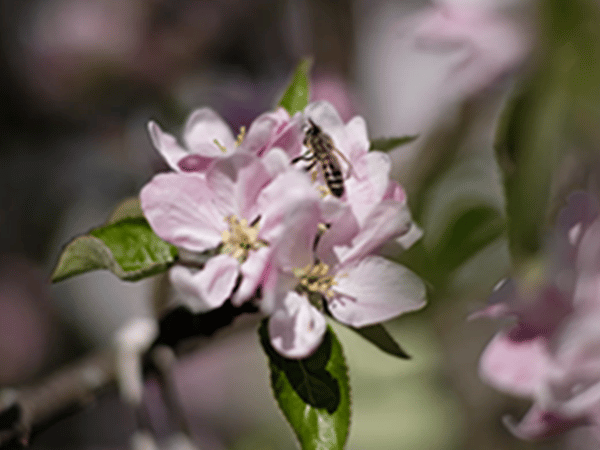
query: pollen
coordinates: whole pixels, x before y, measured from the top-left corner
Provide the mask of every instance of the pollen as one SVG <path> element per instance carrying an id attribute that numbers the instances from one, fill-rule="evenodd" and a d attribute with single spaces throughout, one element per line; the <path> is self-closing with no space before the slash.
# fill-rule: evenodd
<path id="1" fill-rule="evenodd" d="M 322 185 L 318 185 L 316 188 L 319 193 L 321 198 L 325 198 L 326 196 L 331 194 L 331 193 L 330 189 L 326 186 Z"/>
<path id="2" fill-rule="evenodd" d="M 321 262 L 314 264 L 310 264 L 302 268 L 297 268 L 293 269 L 293 273 L 299 281 L 299 287 L 309 294 L 312 293 L 318 293 L 329 299 L 335 295 L 331 287 L 337 285 L 333 275 L 329 275 L 329 271 L 330 267 L 326 264 Z"/>
<path id="3" fill-rule="evenodd" d="M 221 253 L 228 254 L 242 263 L 247 259 L 249 252 L 268 245 L 266 242 L 258 238 L 259 230 L 259 221 L 250 225 L 246 219 L 238 219 L 234 214 L 224 218 L 230 229 L 222 231 L 222 242 Z"/>
<path id="4" fill-rule="evenodd" d="M 240 131 L 236 139 L 236 140 L 235 144 L 237 148 L 243 141 L 245 137 L 246 133 L 246 128 L 245 126 L 241 126 L 240 129 Z"/>

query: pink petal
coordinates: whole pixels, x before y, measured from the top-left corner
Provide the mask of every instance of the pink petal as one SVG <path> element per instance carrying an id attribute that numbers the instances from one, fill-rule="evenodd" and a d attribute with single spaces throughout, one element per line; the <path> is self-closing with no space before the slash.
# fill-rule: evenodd
<path id="1" fill-rule="evenodd" d="M 279 148 L 274 148 L 265 153 L 261 158 L 261 161 L 269 174 L 274 178 L 279 174 L 288 170 L 290 166 L 290 158 L 287 153 L 283 150 Z"/>
<path id="2" fill-rule="evenodd" d="M 354 161 L 367 154 L 370 147 L 370 142 L 368 137 L 366 123 L 363 117 L 359 116 L 354 117 L 346 124 L 345 129 L 346 135 L 348 139 L 348 148 L 346 151 L 350 160 Z"/>
<path id="3" fill-rule="evenodd" d="M 319 240 L 316 252 L 320 261 L 332 266 L 336 264 L 338 260 L 334 249 L 343 246 L 349 246 L 354 238 L 359 232 L 359 226 L 356 218 L 349 207 L 346 207 L 341 216 L 331 224 L 329 228 L 322 235 Z"/>
<path id="4" fill-rule="evenodd" d="M 382 199 L 390 199 L 395 200 L 402 203 L 406 203 L 406 193 L 402 186 L 393 180 L 389 180 L 388 187 Z"/>
<path id="5" fill-rule="evenodd" d="M 307 177 L 303 174 L 292 170 L 280 175 L 262 191 L 257 201 L 257 211 L 263 211 L 261 222 L 260 237 L 266 240 L 271 245 L 277 246 L 277 260 L 280 267 L 301 267 L 312 261 L 312 247 L 320 220 L 319 197 L 316 191 L 312 187 Z"/>
<path id="6" fill-rule="evenodd" d="M 391 162 L 389 156 L 381 152 L 370 152 L 362 157 L 354 167 L 354 173 L 346 182 L 346 187 L 348 202 L 351 206 L 359 222 L 363 223 L 365 219 L 371 212 L 374 206 L 381 202 L 389 187 L 389 175 L 391 167 Z"/>
<path id="7" fill-rule="evenodd" d="M 388 320 L 401 314 L 419 309 L 425 306 L 426 289 L 420 278 L 405 267 L 378 256 L 370 256 L 350 267 L 345 267 L 337 272 L 335 278 L 337 284 L 332 287 L 337 295 L 329 305 L 329 309 L 334 317 L 341 322 L 356 327 L 360 327 Z"/>
<path id="8" fill-rule="evenodd" d="M 155 232 L 163 239 L 175 245 L 191 251 L 200 252 L 217 246 L 221 241 L 221 232 L 227 228 L 224 218 L 228 213 L 221 205 L 215 202 L 215 194 L 208 186 L 204 178 L 194 173 L 170 173 L 156 175 L 151 182 L 144 186 L 140 194 L 141 205 L 146 218 Z"/>
<path id="9" fill-rule="evenodd" d="M 290 159 L 300 155 L 302 153 L 304 133 L 302 129 L 302 114 L 298 111 L 283 128 L 278 133 L 275 139 L 271 144 L 272 147 L 277 147 L 282 149 L 286 152 Z"/>
<path id="10" fill-rule="evenodd" d="M 254 120 L 250 126 L 246 135 L 240 147 L 240 149 L 260 156 L 271 148 L 281 133 L 290 122 L 290 117 L 286 110 L 280 107 L 271 112 L 264 113 Z"/>
<path id="11" fill-rule="evenodd" d="M 484 351 L 480 359 L 479 373 L 483 380 L 498 390 L 519 396 L 533 396 L 537 388 L 547 375 L 550 365 L 550 355 L 547 348 L 547 340 L 540 336 L 533 339 L 520 341 L 511 339 L 507 333 L 499 333 L 493 338 Z"/>
<path id="12" fill-rule="evenodd" d="M 238 190 L 239 190 L 239 175 L 245 167 L 249 166 L 258 159 L 246 154 L 234 154 L 234 155 L 215 160 L 206 174 L 206 179 L 209 187 L 214 194 L 214 199 L 215 207 L 224 214 L 224 217 L 230 214 L 241 215 Z M 241 217 L 251 220 L 253 218 Z"/>
<path id="13" fill-rule="evenodd" d="M 289 292 L 280 308 L 275 311 L 270 317 L 268 327 L 272 346 L 281 354 L 287 358 L 298 359 L 307 357 L 317 349 L 321 342 L 326 330 L 326 322 L 323 316 L 310 304 L 306 298 L 295 292 Z"/>
<path id="14" fill-rule="evenodd" d="M 349 261 L 353 259 L 358 259 L 372 252 L 377 249 L 389 239 L 403 235 L 409 230 L 412 222 L 407 206 L 394 201 L 386 200 L 377 205 L 366 219 L 360 231 L 352 240 L 351 245 L 335 247 L 334 251 L 340 261 Z"/>
<path id="15" fill-rule="evenodd" d="M 240 215 L 251 221 L 263 213 L 262 209 L 256 207 L 258 197 L 266 186 L 271 182 L 273 178 L 266 168 L 261 159 L 257 158 L 254 162 L 238 170 L 237 181 L 235 188 L 235 195 L 236 201 Z"/>
<path id="16" fill-rule="evenodd" d="M 176 139 L 171 135 L 162 131 L 158 124 L 152 121 L 148 122 L 148 129 L 153 145 L 159 152 L 170 168 L 176 171 L 179 171 L 179 167 L 178 162 L 187 156 L 189 153 L 179 146 Z"/>
<path id="17" fill-rule="evenodd" d="M 397 238 L 395 240 L 398 244 L 402 246 L 403 249 L 409 249 L 415 243 L 423 237 L 423 232 L 414 222 L 412 222 L 408 231 Z"/>
<path id="18" fill-rule="evenodd" d="M 170 280 L 180 300 L 188 306 L 194 312 L 201 312 L 221 307 L 230 295 L 236 282 L 239 271 L 239 263 L 228 255 L 217 255 L 209 260 L 203 269 L 194 273 L 188 268 L 181 266 L 174 266 L 170 272 Z"/>
<path id="19" fill-rule="evenodd" d="M 268 275 L 269 268 L 268 266 L 272 253 L 272 249 L 268 247 L 264 247 L 250 252 L 245 262 L 241 265 L 240 270 L 242 276 L 242 280 L 232 299 L 233 304 L 236 306 L 240 305 L 254 294 L 259 286 L 264 282 Z"/>
<path id="20" fill-rule="evenodd" d="M 510 415 L 503 418 L 504 425 L 517 437 L 524 440 L 533 440 L 551 437 L 566 431 L 574 427 L 589 424 L 584 418 L 571 419 L 563 417 L 553 412 L 544 410 L 538 405 L 534 404 L 518 424 Z"/>
<path id="21" fill-rule="evenodd" d="M 183 135 L 185 143 L 192 153 L 199 154 L 206 157 L 220 157 L 225 156 L 223 152 L 214 142 L 215 139 L 230 153 L 235 151 L 235 139 L 228 124 L 215 112 L 209 108 L 202 108 L 194 111 L 189 117 L 185 126 Z"/>

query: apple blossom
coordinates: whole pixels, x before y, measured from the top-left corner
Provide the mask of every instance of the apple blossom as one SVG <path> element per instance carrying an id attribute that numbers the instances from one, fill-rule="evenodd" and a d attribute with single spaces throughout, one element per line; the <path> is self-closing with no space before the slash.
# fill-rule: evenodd
<path id="1" fill-rule="evenodd" d="M 311 354 L 319 344 L 325 331 L 324 320 L 320 312 L 328 312 L 338 321 L 353 327 L 361 327 L 385 321 L 404 313 L 422 308 L 425 304 L 425 286 L 418 276 L 406 268 L 373 253 L 385 242 L 408 232 L 411 222 L 403 203 L 387 200 L 377 205 L 361 227 L 344 229 L 344 220 L 337 221 L 331 228 L 322 231 L 313 260 L 296 254 L 287 255 L 288 263 L 279 265 L 282 271 L 277 281 L 278 285 L 274 290 L 273 310 L 269 323 L 269 331 L 273 347 L 288 358 L 301 358 Z M 285 248 L 280 246 L 278 253 L 285 252 Z"/>
<path id="2" fill-rule="evenodd" d="M 185 302 L 196 311 L 217 308 L 231 295 L 238 281 L 238 276 L 243 275 L 240 289 L 244 293 L 235 297 L 241 303 L 253 294 L 258 285 L 269 260 L 269 255 L 281 239 L 294 239 L 288 229 L 294 228 L 298 211 L 305 211 L 304 204 L 315 204 L 319 199 L 318 194 L 311 188 L 308 178 L 290 169 L 275 176 L 269 171 L 281 161 L 281 151 L 274 150 L 261 159 L 248 154 L 238 154 L 216 161 L 204 176 L 195 172 L 183 172 L 159 174 L 141 190 L 141 204 L 147 219 L 157 234 L 167 241 L 193 254 L 214 250 L 218 253 L 207 260 L 202 269 L 177 265 L 171 269 L 170 277 Z"/>
<path id="3" fill-rule="evenodd" d="M 501 391 L 532 399 L 534 403 L 527 415 L 518 423 L 509 418 L 504 421 L 514 434 L 524 439 L 532 439 L 550 436 L 579 425 L 592 425 L 596 435 L 600 438 L 600 332 L 598 325 L 600 319 L 600 264 L 600 220 L 597 215 L 598 209 L 585 194 L 578 193 L 571 196 L 568 204 L 559 217 L 555 247 L 558 258 L 550 272 L 552 278 L 539 288 L 526 291 L 507 283 L 497 290 L 498 301 L 476 315 L 495 317 L 510 315 L 517 317 L 517 323 L 510 330 L 499 332 L 487 346 L 480 359 L 480 374 L 485 381 Z"/>
<path id="4" fill-rule="evenodd" d="M 170 134 L 163 132 L 159 125 L 151 120 L 148 125 L 149 133 L 153 144 L 163 157 L 171 169 L 175 171 L 192 171 L 201 172 L 205 171 L 213 160 L 229 156 L 239 152 L 249 152 L 261 156 L 268 150 L 276 146 L 287 148 L 299 152 L 300 133 L 299 116 L 292 117 L 281 107 L 272 112 L 267 112 L 258 117 L 250 126 L 246 133 L 246 127 L 241 127 L 239 135 L 235 137 L 227 123 L 211 108 L 206 107 L 195 110 L 189 117 L 184 127 L 183 136 L 185 148 L 178 144 L 177 139 Z"/>
<path id="5" fill-rule="evenodd" d="M 272 344 L 282 355 L 292 358 L 306 357 L 318 347 L 326 330 L 323 311 L 349 326 L 361 327 L 386 320 L 424 305 L 425 289 L 421 280 L 407 269 L 375 254 L 390 239 L 397 239 L 407 248 L 421 235 L 412 221 L 403 188 L 389 177 L 391 163 L 387 154 L 371 151 L 364 118 L 356 117 L 345 124 L 331 104 L 322 101 L 310 104 L 292 118 L 282 109 L 263 114 L 252 123 L 246 135 L 235 140 L 227 125 L 212 111 L 205 108 L 194 112 L 183 130 L 188 152 L 153 122 L 149 126 L 153 142 L 175 172 L 156 176 L 141 192 L 142 207 L 151 226 L 160 237 L 180 248 L 181 263 L 171 269 L 170 278 L 181 300 L 196 312 L 219 307 L 229 298 L 237 305 L 253 297 L 263 313 L 270 315 L 269 330 Z M 303 152 L 303 125 L 314 122 L 332 141 L 343 171 L 344 193 L 339 196 L 332 195 L 317 165 L 311 179 L 302 165 L 293 163 Z"/>

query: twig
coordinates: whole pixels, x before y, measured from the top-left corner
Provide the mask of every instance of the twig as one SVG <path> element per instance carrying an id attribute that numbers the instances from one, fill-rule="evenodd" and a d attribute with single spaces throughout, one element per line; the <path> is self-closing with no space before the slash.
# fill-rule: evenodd
<path id="1" fill-rule="evenodd" d="M 47 426 L 56 422 L 66 413 L 73 412 L 95 400 L 103 391 L 111 387 L 116 387 L 117 378 L 115 353 L 111 350 L 105 350 L 93 354 L 52 374 L 34 385 L 15 389 L 10 388 L 0 389 L 0 448 L 15 441 L 27 446 L 32 431 L 41 425 Z M 205 346 L 211 341 L 210 337 L 217 331 L 223 337 L 247 327 L 256 325 L 255 307 L 246 304 L 239 308 L 232 307 L 228 301 L 222 308 L 203 314 L 194 315 L 176 310 L 175 316 L 183 315 L 183 323 L 180 317 L 171 322 L 165 318 L 161 321 L 161 335 L 147 356 L 153 359 L 152 364 L 157 371 L 160 378 L 167 405 L 180 430 L 189 436 L 189 428 L 186 423 L 177 396 L 172 371 L 176 359 L 180 356 L 196 351 Z M 171 327 L 179 331 L 176 335 L 166 332 Z M 237 317 L 237 326 L 233 327 L 229 326 Z M 164 345 L 175 348 L 175 353 Z M 246 320 L 241 320 L 240 316 L 246 316 Z M 145 425 L 146 421 L 141 419 L 141 424 Z"/>
<path id="2" fill-rule="evenodd" d="M 16 439 L 24 445 L 28 443 L 30 435 L 34 426 L 53 421 L 62 413 L 74 408 L 81 407 L 88 404 L 96 398 L 98 392 L 114 384 L 116 378 L 114 356 L 111 351 L 103 351 L 88 357 L 51 375 L 38 384 L 16 390 L 6 389 L 0 392 L 0 447 Z"/>

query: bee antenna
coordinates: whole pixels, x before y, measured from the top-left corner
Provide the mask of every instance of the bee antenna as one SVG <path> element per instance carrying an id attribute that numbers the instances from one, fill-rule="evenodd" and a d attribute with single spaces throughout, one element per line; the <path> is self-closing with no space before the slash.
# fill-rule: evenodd
<path id="1" fill-rule="evenodd" d="M 321 128 L 310 118 L 307 119 L 307 120 L 310 126 L 307 131 L 311 133 L 311 134 L 315 134 L 321 131 Z"/>

